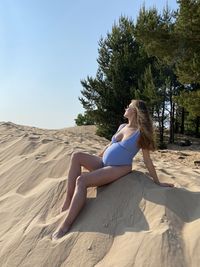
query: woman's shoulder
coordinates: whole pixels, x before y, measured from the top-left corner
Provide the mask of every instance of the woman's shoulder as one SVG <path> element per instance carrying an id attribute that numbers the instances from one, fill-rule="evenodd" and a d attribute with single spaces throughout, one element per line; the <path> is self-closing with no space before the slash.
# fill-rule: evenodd
<path id="1" fill-rule="evenodd" d="M 128 123 L 123 123 L 122 125 L 121 123 L 118 129 L 119 130 L 126 126 L 127 124 Z"/>

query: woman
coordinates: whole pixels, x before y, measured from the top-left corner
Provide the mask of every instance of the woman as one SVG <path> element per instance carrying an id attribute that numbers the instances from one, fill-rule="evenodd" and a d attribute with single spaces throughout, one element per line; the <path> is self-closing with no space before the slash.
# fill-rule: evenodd
<path id="1" fill-rule="evenodd" d="M 133 158 L 141 147 L 145 165 L 146 165 L 150 175 L 155 183 L 161 186 L 167 186 L 172 187 L 175 185 L 168 183 L 161 183 L 158 178 L 150 156 L 149 150 L 153 151 L 155 150 L 155 146 L 153 138 L 153 125 L 148 110 L 144 101 L 140 100 L 132 100 L 130 104 L 125 110 L 124 117 L 128 119 L 128 123 L 120 125 L 116 133 L 112 138 L 112 140 L 99 155 L 100 156 L 91 155 L 87 153 L 77 152 L 72 155 L 69 170 L 67 184 L 67 194 L 66 199 L 62 208 L 62 212 L 68 209 L 67 217 L 58 230 L 52 235 L 53 239 L 58 239 L 67 233 L 70 227 L 84 205 L 87 193 L 87 187 L 100 186 L 110 183 L 131 172 L 132 170 L 132 162 Z M 83 166 L 91 172 L 81 174 L 81 166 Z"/>

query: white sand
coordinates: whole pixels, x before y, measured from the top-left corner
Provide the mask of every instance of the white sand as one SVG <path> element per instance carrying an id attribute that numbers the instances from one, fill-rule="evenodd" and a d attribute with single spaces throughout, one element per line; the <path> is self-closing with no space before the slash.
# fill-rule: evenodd
<path id="1" fill-rule="evenodd" d="M 110 184 L 97 188 L 89 188 L 86 205 L 75 221 L 68 234 L 56 241 L 51 241 L 51 235 L 65 218 L 66 213 L 60 213 L 66 191 L 66 180 L 70 157 L 73 151 L 85 151 L 95 155 L 109 142 L 105 139 L 95 135 L 95 126 L 85 126 L 55 130 L 49 130 L 1 122 L 0 127 L 0 266 L 12 267 L 16 266 L 25 267 L 65 267 L 88 267 L 92 266 L 105 267 L 161 267 L 199 267 L 200 257 L 200 170 L 192 161 L 200 159 L 199 146 L 195 145 L 178 151 L 174 146 L 172 151 L 168 150 L 162 152 L 158 151 L 151 155 L 159 177 L 162 182 L 174 182 L 177 188 L 165 188 L 154 184 L 148 175 L 139 152 L 133 163 L 133 172 Z"/>

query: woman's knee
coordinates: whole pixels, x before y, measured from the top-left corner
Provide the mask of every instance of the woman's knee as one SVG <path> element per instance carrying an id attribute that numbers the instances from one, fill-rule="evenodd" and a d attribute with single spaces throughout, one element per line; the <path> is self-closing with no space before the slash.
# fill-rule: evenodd
<path id="1" fill-rule="evenodd" d="M 81 174 L 81 175 L 77 177 L 76 182 L 76 186 L 79 187 L 86 187 L 86 178 L 84 174 Z"/>
<path id="2" fill-rule="evenodd" d="M 77 151 L 75 152 L 73 152 L 71 158 L 72 161 L 76 160 L 74 161 L 80 161 L 81 157 L 83 154 L 83 152 Z"/>

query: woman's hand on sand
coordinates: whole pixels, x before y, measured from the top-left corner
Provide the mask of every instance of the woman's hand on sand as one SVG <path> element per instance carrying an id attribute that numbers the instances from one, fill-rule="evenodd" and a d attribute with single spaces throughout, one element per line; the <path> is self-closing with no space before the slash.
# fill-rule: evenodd
<path id="1" fill-rule="evenodd" d="M 156 184 L 160 185 L 158 186 L 167 187 L 174 187 L 174 184 L 170 183 L 163 183 L 161 182 L 157 183 L 156 181 Z"/>

